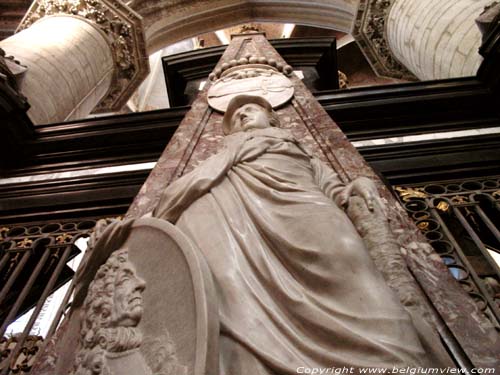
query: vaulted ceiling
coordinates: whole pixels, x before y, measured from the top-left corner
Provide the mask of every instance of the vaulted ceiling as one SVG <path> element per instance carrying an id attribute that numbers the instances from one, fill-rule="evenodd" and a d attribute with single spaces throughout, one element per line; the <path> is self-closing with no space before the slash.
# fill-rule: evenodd
<path id="1" fill-rule="evenodd" d="M 259 22 L 290 23 L 333 29 L 348 33 L 352 31 L 359 0 L 205 0 L 132 0 L 128 5 L 143 17 L 148 51 L 153 52 L 169 44 L 211 31 L 223 29 L 236 25 L 254 21 Z"/>
<path id="2" fill-rule="evenodd" d="M 208 32 L 227 28 L 231 26 L 254 21 L 255 22 L 292 23 L 303 25 L 320 27 L 348 33 L 352 30 L 359 0 L 318 0 L 314 1 L 306 0 L 133 0 L 126 3 L 143 17 L 144 26 L 149 54 L 167 45 Z M 32 0 L 0 0 L 0 40 L 12 35 L 31 4 Z"/>

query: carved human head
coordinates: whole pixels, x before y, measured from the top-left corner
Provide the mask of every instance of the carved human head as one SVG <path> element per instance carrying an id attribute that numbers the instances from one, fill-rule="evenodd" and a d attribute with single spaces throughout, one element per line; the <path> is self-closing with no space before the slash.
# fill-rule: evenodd
<path id="1" fill-rule="evenodd" d="M 142 293 L 145 288 L 145 281 L 138 276 L 132 263 L 128 261 L 128 253 L 126 256 L 118 255 L 119 267 L 116 272 L 115 278 L 112 315 L 110 323 L 114 326 L 136 326 L 142 317 L 143 309 Z"/>
<path id="2" fill-rule="evenodd" d="M 245 95 L 238 95 L 231 99 L 229 103 L 223 119 L 223 130 L 226 135 L 242 131 L 247 131 L 253 129 L 264 128 L 271 126 L 279 126 L 279 119 L 277 115 L 272 109 L 271 103 L 259 96 Z"/>
<path id="3" fill-rule="evenodd" d="M 137 274 L 133 265 L 128 258 L 128 249 L 122 248 L 113 252 L 106 261 L 97 271 L 93 281 L 89 284 L 88 292 L 83 304 L 81 328 L 80 335 L 81 335 L 80 348 L 76 356 L 74 375 L 105 374 L 105 352 L 122 352 L 140 347 L 142 340 L 142 336 L 137 326 L 143 314 L 142 292 L 145 288 L 145 283 Z"/>
<path id="4" fill-rule="evenodd" d="M 90 256 L 84 258 L 75 276 L 75 292 L 73 302 L 73 311 L 81 315 L 79 347 L 75 354 L 75 362 L 71 375 L 106 375 L 107 362 L 106 357 L 109 353 L 120 353 L 139 348 L 143 341 L 142 334 L 139 324 L 143 314 L 142 294 L 145 288 L 145 282 L 137 275 L 134 265 L 129 259 L 129 253 L 125 244 L 135 220 L 130 219 L 122 221 L 101 221 L 101 225 L 97 224 L 90 241 Z"/>
<path id="5" fill-rule="evenodd" d="M 84 320 L 82 323 L 82 331 L 86 331 L 87 339 L 96 335 L 99 336 L 99 330 L 107 328 L 124 327 L 134 327 L 138 325 L 143 313 L 142 293 L 145 288 L 145 283 L 136 273 L 133 264 L 128 260 L 128 249 L 119 249 L 111 254 L 107 261 L 99 268 L 92 283 L 89 288 L 87 296 L 84 303 Z"/>

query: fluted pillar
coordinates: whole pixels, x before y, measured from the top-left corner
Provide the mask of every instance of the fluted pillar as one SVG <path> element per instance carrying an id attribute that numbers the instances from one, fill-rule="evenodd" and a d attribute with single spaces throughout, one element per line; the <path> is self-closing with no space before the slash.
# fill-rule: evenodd
<path id="1" fill-rule="evenodd" d="M 85 117 L 93 111 L 111 111 L 120 109 L 134 90 L 142 81 L 149 71 L 142 28 L 141 17 L 119 1 L 57 0 L 37 0 L 33 4 L 22 22 L 18 33 L 0 43 L 0 47 L 28 68 L 19 84 L 20 90 L 27 98 L 31 106 L 28 115 L 34 124 L 52 123 Z"/>
<path id="2" fill-rule="evenodd" d="M 478 52 L 481 42 L 481 33 L 474 21 L 493 0 L 395 0 L 391 7 L 385 23 L 386 31 L 386 37 L 390 50 L 401 63 L 421 80 L 440 79 L 475 75 L 482 60 Z"/>

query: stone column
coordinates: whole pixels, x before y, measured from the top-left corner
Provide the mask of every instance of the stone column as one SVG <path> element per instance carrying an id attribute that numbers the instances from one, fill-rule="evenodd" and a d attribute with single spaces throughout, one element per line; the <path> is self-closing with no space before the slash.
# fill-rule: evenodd
<path id="1" fill-rule="evenodd" d="M 395 0 L 392 5 L 385 23 L 387 41 L 391 51 L 400 62 L 421 80 L 440 79 L 475 75 L 482 59 L 478 52 L 481 42 L 481 33 L 474 21 L 493 0 Z"/>
<path id="2" fill-rule="evenodd" d="M 111 111 L 120 109 L 131 94 L 147 74 L 149 70 L 142 31 L 141 17 L 123 4 L 116 1 L 112 3 L 82 0 L 78 2 L 62 0 L 40 0 L 33 4 L 20 26 L 21 31 L 0 43 L 0 47 L 8 54 L 14 56 L 28 68 L 19 85 L 22 93 L 27 97 L 31 107 L 28 114 L 34 124 L 41 124 L 57 122 L 85 117 L 97 107 L 97 111 Z"/>
<path id="3" fill-rule="evenodd" d="M 91 111 L 109 90 L 113 74 L 114 66 L 111 48 L 102 34 L 87 22 L 74 17 L 64 16 L 55 16 L 42 19 L 31 27 L 9 38 L 0 44 L 9 54 L 13 54 L 28 68 L 28 72 L 21 82 L 20 89 L 26 95 L 31 106 L 28 115 L 34 124 L 41 124 L 61 121 L 74 118 L 81 118 Z"/>

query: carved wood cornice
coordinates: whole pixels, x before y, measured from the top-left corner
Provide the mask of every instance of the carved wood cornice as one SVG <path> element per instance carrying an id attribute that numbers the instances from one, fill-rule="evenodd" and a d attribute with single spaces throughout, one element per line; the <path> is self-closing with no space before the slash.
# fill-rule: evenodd
<path id="1" fill-rule="evenodd" d="M 388 17 L 391 6 L 397 0 L 361 0 L 359 6 L 354 26 L 353 35 L 360 48 L 374 70 L 378 75 L 413 81 L 418 81 L 417 77 L 398 61 L 390 50 L 386 36 L 386 21 Z"/>
<path id="2" fill-rule="evenodd" d="M 146 52 L 142 21 L 142 17 L 120 1 L 113 0 L 35 0 L 18 28 L 17 32 L 25 29 L 44 17 L 49 16 L 67 15 L 83 19 L 98 28 L 106 37 L 112 50 L 115 66 L 113 79 L 109 90 L 93 112 L 106 112 L 120 110 L 131 95 L 149 73 L 148 57 Z"/>

